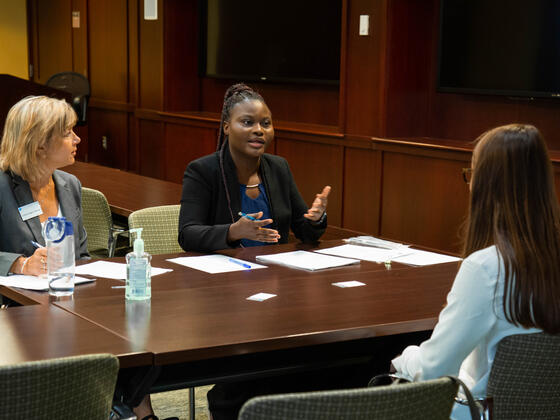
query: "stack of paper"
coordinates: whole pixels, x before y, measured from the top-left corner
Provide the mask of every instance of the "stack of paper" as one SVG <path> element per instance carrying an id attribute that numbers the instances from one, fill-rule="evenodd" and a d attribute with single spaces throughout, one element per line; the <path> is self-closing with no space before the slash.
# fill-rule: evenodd
<path id="1" fill-rule="evenodd" d="M 385 249 L 400 249 L 404 247 L 408 247 L 410 245 L 405 245 L 401 243 L 394 242 L 377 238 L 372 236 L 359 236 L 346 239 L 343 239 L 343 241 L 349 244 L 367 246 Z"/>
<path id="2" fill-rule="evenodd" d="M 406 247 L 401 247 L 394 249 L 382 249 L 371 246 L 364 246 L 347 244 L 340 246 L 317 250 L 316 253 L 326 254 L 349 258 L 357 258 L 368 261 L 377 262 L 388 262 L 392 261 L 417 266 L 430 265 L 458 261 L 460 258 L 443 254 L 413 249 Z"/>
<path id="3" fill-rule="evenodd" d="M 257 260 L 266 263 L 271 263 L 283 265 L 293 268 L 309 270 L 313 271 L 318 270 L 343 266 L 360 263 L 360 260 L 355 259 L 343 258 L 327 255 L 319 254 L 314 252 L 300 251 L 292 251 L 283 253 L 264 255 L 255 257 Z"/>
<path id="4" fill-rule="evenodd" d="M 390 261 L 397 257 L 405 254 L 411 251 L 408 247 L 403 247 L 400 249 L 385 249 L 368 246 L 364 246 L 348 244 L 324 249 L 317 250 L 314 252 L 325 254 L 334 255 L 347 258 L 356 258 L 363 260 L 381 263 L 382 262 Z"/>

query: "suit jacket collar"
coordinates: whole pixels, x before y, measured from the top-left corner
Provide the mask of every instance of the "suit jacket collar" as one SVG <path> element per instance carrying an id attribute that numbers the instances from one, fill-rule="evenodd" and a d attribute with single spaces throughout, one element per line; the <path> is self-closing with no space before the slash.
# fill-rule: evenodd
<path id="1" fill-rule="evenodd" d="M 72 196 L 66 181 L 61 176 L 56 170 L 53 174 L 53 179 L 55 186 L 55 190 L 62 213 L 69 220 L 73 221 L 76 210 L 72 200 Z M 18 175 L 10 172 L 13 187 L 13 191 L 18 207 L 24 206 L 33 202 L 33 198 L 29 183 Z M 39 217 L 34 217 L 25 221 L 33 235 L 35 241 L 45 246 L 45 243 L 42 234 L 42 228 Z"/>
<path id="2" fill-rule="evenodd" d="M 53 175 L 53 179 L 55 187 L 56 193 L 56 197 L 60 206 L 60 210 L 66 219 L 74 223 L 76 218 L 79 214 L 79 211 L 76 206 L 70 187 L 64 178 L 61 176 L 59 171 L 54 171 Z"/>
<path id="3" fill-rule="evenodd" d="M 19 208 L 33 202 L 33 198 L 29 183 L 18 175 L 10 171 L 10 175 L 12 180 L 12 187 L 15 199 Z M 44 241 L 42 235 L 42 228 L 38 217 L 34 217 L 25 221 L 33 236 L 35 241 L 44 245 Z"/>
<path id="4" fill-rule="evenodd" d="M 237 177 L 237 171 L 229 150 L 229 145 L 226 143 L 224 150 L 224 170 L 229 193 L 230 191 L 231 208 L 234 214 L 235 221 L 237 218 L 237 214 L 241 209 L 241 199 L 239 191 L 239 181 Z M 281 199 L 281 195 L 276 191 L 277 189 L 272 190 L 276 185 L 271 185 L 267 179 L 267 174 L 271 172 L 270 165 L 267 154 L 263 154 L 260 161 L 259 174 L 264 185 L 269 204 L 270 215 L 273 220 L 272 229 L 277 227 L 274 217 L 274 209 L 279 205 L 274 201 Z"/>

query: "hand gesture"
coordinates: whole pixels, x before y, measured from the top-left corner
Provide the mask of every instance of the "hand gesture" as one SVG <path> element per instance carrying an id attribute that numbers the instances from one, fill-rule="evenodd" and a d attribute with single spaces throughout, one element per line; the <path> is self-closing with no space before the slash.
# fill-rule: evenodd
<path id="1" fill-rule="evenodd" d="M 263 216 L 263 212 L 259 212 L 257 213 L 247 215 L 256 220 L 252 220 L 247 217 L 242 217 L 236 222 L 230 225 L 228 233 L 228 241 L 233 242 L 242 239 L 248 239 L 268 243 L 277 243 L 280 237 L 277 230 L 262 227 L 274 222 L 272 219 L 259 220 Z"/>
<path id="2" fill-rule="evenodd" d="M 311 221 L 318 221 L 326 210 L 328 201 L 328 196 L 331 190 L 331 186 L 325 186 L 320 194 L 317 194 L 313 202 L 312 206 L 305 215 L 303 216 Z"/>

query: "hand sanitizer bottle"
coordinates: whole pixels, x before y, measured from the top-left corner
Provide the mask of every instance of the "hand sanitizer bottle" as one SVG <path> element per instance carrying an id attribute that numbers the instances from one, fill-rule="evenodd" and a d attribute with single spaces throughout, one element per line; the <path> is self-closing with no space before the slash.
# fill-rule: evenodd
<path id="1" fill-rule="evenodd" d="M 132 233 L 136 232 L 137 236 L 133 244 L 133 251 L 126 255 L 127 273 L 125 296 L 127 300 L 147 300 L 151 298 L 151 255 L 144 252 L 144 242 L 141 237 L 142 228 L 129 230 Z"/>

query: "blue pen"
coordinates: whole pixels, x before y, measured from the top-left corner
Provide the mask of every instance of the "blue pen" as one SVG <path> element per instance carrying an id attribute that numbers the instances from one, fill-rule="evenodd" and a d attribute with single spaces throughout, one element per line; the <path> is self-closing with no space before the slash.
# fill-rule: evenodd
<path id="1" fill-rule="evenodd" d="M 35 248 L 43 248 L 44 246 L 35 241 L 32 240 L 30 241 Z"/>
<path id="2" fill-rule="evenodd" d="M 255 221 L 259 219 L 253 218 L 255 217 L 249 215 L 245 213 L 240 211 L 238 214 L 239 216 L 244 217 L 250 220 Z"/>
<path id="3" fill-rule="evenodd" d="M 250 269 L 252 268 L 251 265 L 245 263 L 241 261 L 231 258 L 229 258 L 229 261 L 233 263 L 237 264 L 246 268 Z"/>

